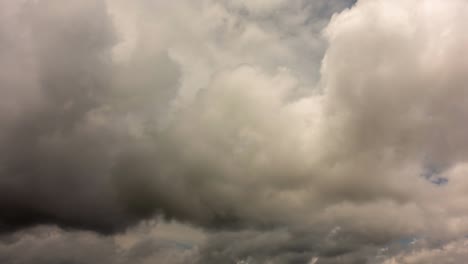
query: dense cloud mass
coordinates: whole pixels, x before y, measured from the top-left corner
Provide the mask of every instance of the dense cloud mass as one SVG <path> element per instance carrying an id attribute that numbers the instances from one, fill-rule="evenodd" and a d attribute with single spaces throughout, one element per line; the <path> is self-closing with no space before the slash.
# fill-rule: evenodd
<path id="1" fill-rule="evenodd" d="M 52 263 L 287 264 L 362 263 L 463 263 L 468 229 L 468 130 L 465 120 L 468 115 L 468 26 L 468 0 L 419 0 L 231 0 L 131 1 L 119 0 L 1 0 L 0 5 L 0 263 Z"/>

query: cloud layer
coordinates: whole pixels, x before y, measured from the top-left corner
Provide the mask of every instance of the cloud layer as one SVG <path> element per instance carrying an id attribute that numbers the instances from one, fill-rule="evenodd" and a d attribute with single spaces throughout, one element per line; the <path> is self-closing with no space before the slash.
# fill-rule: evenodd
<path id="1" fill-rule="evenodd" d="M 464 18 L 468 15 L 468 3 L 464 0 L 388 1 L 384 0 L 334 1 L 230 1 L 218 0 L 156 1 L 90 0 L 66 2 L 55 0 L 21 1 L 5 0 L 0 5 L 0 230 L 5 236 L 0 255 L 8 263 L 28 263 L 40 257 L 46 263 L 76 260 L 87 263 L 142 263 L 164 259 L 165 263 L 393 263 L 414 263 L 415 254 L 450 254 L 467 230 L 466 196 L 467 136 L 465 124 L 468 60 L 465 50 L 468 40 Z M 187 233 L 203 237 L 189 244 L 161 241 L 138 232 L 138 222 L 156 218 L 164 226 L 169 221 Z M 427 246 L 410 251 L 412 238 L 424 240 Z M 448 243 L 443 251 L 433 251 L 435 240 Z M 17 260 L 24 248 L 34 248 L 34 252 Z M 133 241 L 131 246 L 122 246 L 121 237 Z M 61 247 L 65 255 L 47 251 Z M 71 249 L 80 248 L 90 259 Z M 37 244 L 45 238 L 47 246 Z"/>

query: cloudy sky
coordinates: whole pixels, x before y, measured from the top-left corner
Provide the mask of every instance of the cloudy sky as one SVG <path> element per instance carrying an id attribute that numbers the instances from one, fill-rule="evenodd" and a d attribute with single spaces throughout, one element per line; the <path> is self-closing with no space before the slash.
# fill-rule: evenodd
<path id="1" fill-rule="evenodd" d="M 68 0 L 0 0 L 0 264 L 267 264 L 390 264 L 465 263 L 468 253 L 468 0 Z"/>

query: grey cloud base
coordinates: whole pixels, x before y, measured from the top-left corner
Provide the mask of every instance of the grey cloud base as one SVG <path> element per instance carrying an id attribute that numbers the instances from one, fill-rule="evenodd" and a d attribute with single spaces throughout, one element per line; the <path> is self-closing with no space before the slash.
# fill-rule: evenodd
<path id="1" fill-rule="evenodd" d="M 45 263 L 62 263 L 71 259 L 87 263 L 148 263 L 163 259 L 168 263 L 420 263 L 430 255 L 435 259 L 448 255 L 465 256 L 459 248 L 467 231 L 467 130 L 464 119 L 468 112 L 465 101 L 468 83 L 467 30 L 464 19 L 468 13 L 468 3 L 463 0 L 443 1 L 367 0 L 355 1 L 259 0 L 136 1 L 110 0 L 61 1 L 57 0 L 19 1 L 7 0 L 0 3 L 0 232 L 0 263 L 29 263 L 38 258 Z M 139 229 L 139 222 L 160 217 L 160 221 L 151 237 Z M 188 244 L 182 238 L 158 239 L 167 226 L 171 232 L 197 236 Z M 27 247 L 34 248 L 30 255 L 18 256 Z M 63 248 L 64 256 L 47 250 Z M 435 241 L 443 241 L 445 247 L 438 250 Z M 37 245 L 44 238 L 48 247 Z"/>

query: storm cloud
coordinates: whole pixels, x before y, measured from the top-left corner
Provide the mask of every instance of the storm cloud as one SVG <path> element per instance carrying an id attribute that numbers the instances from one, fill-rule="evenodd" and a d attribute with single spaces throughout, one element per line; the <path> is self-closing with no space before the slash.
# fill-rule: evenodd
<path id="1" fill-rule="evenodd" d="M 467 125 L 468 57 L 467 0 L 440 1 L 338 0 L 252 1 L 198 0 L 193 1 L 53 0 L 5 0 L 0 3 L 0 258 L 9 263 L 147 263 L 153 261 L 170 263 L 423 263 L 412 259 L 465 254 L 456 250 L 467 232 Z M 158 239 L 166 231 L 177 238 Z M 436 241 L 443 241 L 444 249 L 437 249 Z M 188 243 L 182 237 L 197 237 Z M 31 247 L 29 254 L 20 254 Z"/>

